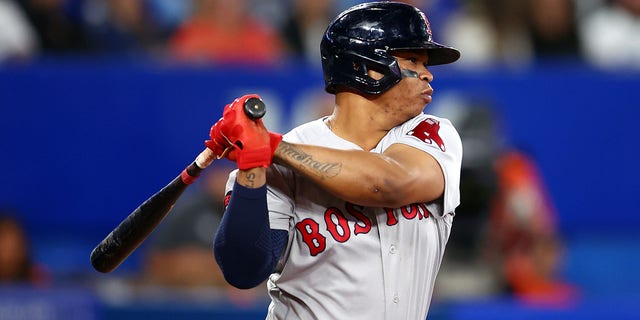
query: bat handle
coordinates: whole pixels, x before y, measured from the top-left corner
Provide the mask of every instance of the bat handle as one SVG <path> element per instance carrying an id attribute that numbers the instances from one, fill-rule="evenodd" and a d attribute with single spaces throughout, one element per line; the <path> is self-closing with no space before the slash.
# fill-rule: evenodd
<path id="1" fill-rule="evenodd" d="M 210 165 L 215 159 L 220 159 L 220 158 L 216 156 L 212 150 L 208 148 L 206 148 L 195 158 L 195 163 L 199 168 L 204 169 Z"/>
<path id="2" fill-rule="evenodd" d="M 258 98 L 253 97 L 246 100 L 244 104 L 244 112 L 250 119 L 255 120 L 262 118 L 266 112 L 266 107 L 263 101 Z"/>

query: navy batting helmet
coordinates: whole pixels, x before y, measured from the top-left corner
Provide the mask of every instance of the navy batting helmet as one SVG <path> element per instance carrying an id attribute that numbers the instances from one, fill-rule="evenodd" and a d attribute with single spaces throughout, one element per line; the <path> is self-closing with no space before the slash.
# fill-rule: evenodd
<path id="1" fill-rule="evenodd" d="M 460 56 L 460 52 L 453 48 L 434 42 L 428 19 L 422 11 L 407 4 L 395 2 L 373 2 L 354 6 L 341 13 L 327 28 L 320 45 L 326 92 L 335 94 L 339 85 L 350 88 L 362 93 L 375 95 L 380 94 L 391 88 L 403 78 L 396 60 L 390 53 L 395 50 L 426 50 L 429 56 L 428 65 L 446 64 L 456 61 Z M 366 75 L 369 68 L 383 74 L 382 78 L 377 80 Z"/>

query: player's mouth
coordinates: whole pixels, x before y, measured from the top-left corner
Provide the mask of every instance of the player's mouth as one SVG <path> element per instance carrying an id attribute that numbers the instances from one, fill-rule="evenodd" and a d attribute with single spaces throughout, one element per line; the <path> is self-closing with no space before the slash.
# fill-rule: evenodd
<path id="1" fill-rule="evenodd" d="M 434 91 L 433 88 L 428 88 L 421 92 L 421 96 L 425 101 L 426 99 L 426 103 L 430 103 L 432 100 L 432 96 Z"/>

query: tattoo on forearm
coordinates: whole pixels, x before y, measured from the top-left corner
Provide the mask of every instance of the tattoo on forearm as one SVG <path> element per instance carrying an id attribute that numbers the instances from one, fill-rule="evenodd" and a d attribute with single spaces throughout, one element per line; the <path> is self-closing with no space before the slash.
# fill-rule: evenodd
<path id="1" fill-rule="evenodd" d="M 325 162 L 321 162 L 316 160 L 310 155 L 292 145 L 284 145 L 282 150 L 282 154 L 286 157 L 292 159 L 297 165 L 301 167 L 310 169 L 314 173 L 324 178 L 329 178 L 334 177 L 339 174 L 341 170 L 342 164 L 337 162 L 331 163 Z"/>
<path id="2" fill-rule="evenodd" d="M 256 177 L 255 173 L 251 172 L 246 175 L 246 178 L 248 187 L 255 187 L 255 181 Z"/>

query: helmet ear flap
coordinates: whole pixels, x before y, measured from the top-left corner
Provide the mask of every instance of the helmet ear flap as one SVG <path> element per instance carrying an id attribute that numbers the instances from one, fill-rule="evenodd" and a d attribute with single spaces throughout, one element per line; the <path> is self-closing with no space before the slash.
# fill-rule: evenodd
<path id="1" fill-rule="evenodd" d="M 325 73 L 325 80 L 328 84 L 338 83 L 364 94 L 375 95 L 380 94 L 389 89 L 402 79 L 401 71 L 395 58 L 384 53 L 384 57 L 380 57 L 376 60 L 362 54 L 352 51 L 347 51 L 334 58 L 332 69 L 337 72 L 332 73 L 328 79 L 326 76 L 329 74 Z M 330 93 L 336 93 L 337 86 L 333 85 L 327 85 L 326 90 Z"/>
<path id="2" fill-rule="evenodd" d="M 385 92 L 401 80 L 402 76 L 397 60 L 385 54 L 387 58 L 380 60 L 375 60 L 368 57 L 367 56 L 357 55 L 360 66 L 360 72 L 356 73 L 356 80 L 364 85 L 358 90 L 364 93 L 376 95 Z"/>

